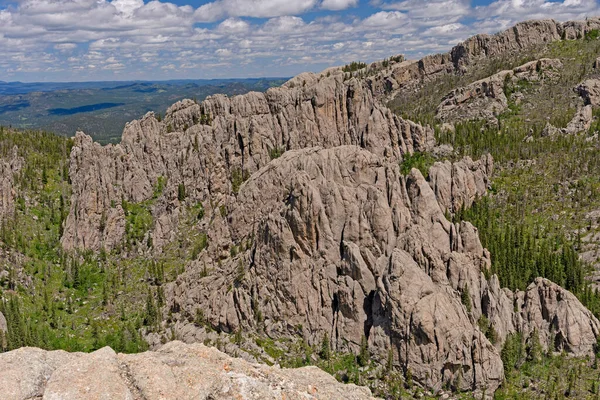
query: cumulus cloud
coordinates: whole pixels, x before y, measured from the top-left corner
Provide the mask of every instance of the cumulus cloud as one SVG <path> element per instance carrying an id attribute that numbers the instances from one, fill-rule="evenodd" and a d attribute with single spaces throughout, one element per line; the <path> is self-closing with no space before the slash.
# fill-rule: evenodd
<path id="1" fill-rule="evenodd" d="M 479 18 L 501 18 L 504 20 L 509 19 L 513 21 L 523 20 L 523 18 L 534 19 L 553 18 L 563 20 L 584 18 L 598 13 L 599 8 L 596 0 L 570 0 L 558 1 L 536 0 L 497 0 L 486 6 L 482 6 L 476 7 L 476 13 Z"/>
<path id="2" fill-rule="evenodd" d="M 211 22 L 222 18 L 231 17 L 250 17 L 267 18 L 279 16 L 300 14 L 314 8 L 317 3 L 317 0 L 222 0 L 218 0 L 199 7 L 195 12 L 195 17 L 197 21 Z"/>
<path id="3" fill-rule="evenodd" d="M 118 72 L 124 78 L 147 79 L 242 76 L 289 76 L 305 70 L 318 70 L 356 60 L 371 61 L 404 52 L 409 58 L 417 58 L 429 53 L 447 51 L 451 46 L 475 33 L 491 33 L 505 29 L 518 21 L 531 18 L 579 19 L 600 13 L 595 0 L 490 0 L 488 5 L 474 7 L 469 0 L 244 0 L 214 0 L 202 6 L 178 5 L 164 0 L 18 0 L 0 7 L 0 75 L 9 79 L 37 80 L 42 72 L 45 79 L 108 79 Z"/>
<path id="4" fill-rule="evenodd" d="M 321 4 L 321 8 L 329 10 L 336 10 L 334 11 L 343 10 L 352 7 L 356 7 L 358 4 L 358 0 L 324 0 Z"/>

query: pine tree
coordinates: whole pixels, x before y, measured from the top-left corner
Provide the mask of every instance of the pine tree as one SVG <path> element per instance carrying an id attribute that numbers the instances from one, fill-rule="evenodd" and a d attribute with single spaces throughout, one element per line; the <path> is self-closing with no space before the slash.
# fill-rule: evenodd
<path id="1" fill-rule="evenodd" d="M 365 335 L 362 335 L 361 340 L 360 351 L 357 360 L 359 365 L 364 367 L 368 364 L 370 356 L 368 348 L 368 341 Z"/>
<path id="2" fill-rule="evenodd" d="M 472 309 L 471 297 L 470 294 L 468 284 L 465 284 L 465 285 L 461 293 L 461 301 L 464 306 L 465 306 L 468 313 L 471 313 Z"/>
<path id="3" fill-rule="evenodd" d="M 320 355 L 322 359 L 326 360 L 330 360 L 331 356 L 331 351 L 329 338 L 327 333 L 325 333 L 325 334 L 322 341 Z"/>

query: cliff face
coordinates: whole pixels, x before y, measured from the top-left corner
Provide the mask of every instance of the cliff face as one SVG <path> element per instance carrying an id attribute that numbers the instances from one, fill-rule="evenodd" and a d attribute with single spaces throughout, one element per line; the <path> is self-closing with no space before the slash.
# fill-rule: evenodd
<path id="1" fill-rule="evenodd" d="M 250 400 L 277 399 L 325 399 L 374 400 L 368 388 L 339 383 L 330 375 L 315 367 L 308 367 L 289 370 L 252 364 L 240 359 L 232 358 L 217 350 L 200 344 L 186 345 L 180 342 L 171 342 L 158 351 L 132 355 L 118 354 L 108 347 L 89 354 L 58 351 L 49 352 L 32 348 L 23 348 L 7 353 L 0 354 L 0 392 L 3 400 L 23 400 L 35 398 L 46 400 L 69 399 L 129 399 L 166 400 L 209 399 L 220 400 L 241 398 Z"/>
<path id="2" fill-rule="evenodd" d="M 233 244 L 252 242 L 251 246 L 234 257 L 217 262 L 208 251 L 165 289 L 170 309 L 175 310 L 180 321 L 202 309 L 208 324 L 226 332 L 263 330 L 269 337 L 303 336 L 310 344 L 318 345 L 327 333 L 335 350 L 356 352 L 363 336 L 367 337 L 371 351 L 384 361 L 392 348 L 397 366 L 412 370 L 415 379 L 427 386 L 440 387 L 443 382 L 453 382 L 463 373 L 463 389 L 486 386 L 495 389 L 503 378 L 502 364 L 496 349 L 473 324 L 460 301 L 460 294 L 448 281 L 447 264 L 451 257 L 459 261 L 457 268 L 472 270 L 477 277 L 489 264 L 489 255 L 482 247 L 471 224 L 455 225 L 446 220 L 432 189 L 418 170 L 414 169 L 408 177 L 400 176 L 398 163 L 355 146 L 341 146 L 332 149 L 312 148 L 288 152 L 256 173 L 241 187 L 235 207 L 230 210 L 230 231 Z M 474 171 L 456 166 L 471 179 Z M 212 272 L 202 278 L 205 269 Z"/>
<path id="3" fill-rule="evenodd" d="M 434 142 L 432 130 L 399 118 L 377 103 L 365 84 L 355 79 L 344 81 L 342 74 L 334 72 L 331 76 L 308 74 L 299 75 L 280 88 L 271 89 L 266 93 L 251 93 L 229 99 L 224 96 L 212 96 L 200 104 L 187 100 L 173 105 L 161 122 L 152 114 L 126 125 L 121 144 L 102 147 L 83 134 L 77 134 L 71 157 L 70 174 L 73 186 L 71 209 L 65 227 L 62 243 L 66 249 L 111 249 L 122 241 L 126 229 L 121 201 L 139 202 L 152 198 L 159 179 L 166 179 L 166 185 L 154 212 L 157 222 L 153 235 L 154 246 L 159 248 L 170 239 L 177 213 L 177 189 L 182 183 L 190 200 L 199 201 L 212 200 L 226 205 L 232 201 L 240 181 L 268 163 L 275 153 L 313 146 L 333 147 L 343 145 L 357 145 L 377 154 L 399 160 L 403 154 L 430 149 Z"/>

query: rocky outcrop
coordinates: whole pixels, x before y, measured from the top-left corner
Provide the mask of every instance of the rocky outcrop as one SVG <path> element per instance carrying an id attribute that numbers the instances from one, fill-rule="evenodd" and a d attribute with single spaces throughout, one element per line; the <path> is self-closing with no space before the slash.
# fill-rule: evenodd
<path id="1" fill-rule="evenodd" d="M 240 359 L 232 358 L 217 350 L 200 344 L 186 345 L 180 342 L 170 342 L 158 351 L 132 355 L 116 354 L 111 348 L 104 348 L 90 354 L 57 351 L 49 352 L 32 348 L 22 348 L 8 353 L 0 354 L 0 392 L 3 400 L 23 400 L 35 398 L 46 400 L 71 399 L 145 399 L 149 400 L 234 399 L 335 399 L 364 400 L 374 399 L 367 388 L 338 383 L 332 376 L 315 367 L 308 367 L 290 370 L 249 363 Z"/>
<path id="2" fill-rule="evenodd" d="M 547 122 L 541 133 L 541 137 L 553 137 L 561 134 L 565 135 L 570 134 L 576 134 L 586 132 L 590 129 L 593 118 L 593 111 L 591 105 L 585 105 L 587 106 L 579 107 L 573 118 L 569 122 L 565 128 L 558 128 Z"/>
<path id="3" fill-rule="evenodd" d="M 467 208 L 471 206 L 475 200 L 484 196 L 491 183 L 490 178 L 493 172 L 493 161 L 490 154 L 484 156 L 479 160 L 474 162 L 468 157 L 460 161 L 453 163 L 449 161 L 441 162 L 437 162 L 429 169 L 429 182 L 443 211 L 453 213 L 457 212 L 460 208 Z"/>
<path id="4" fill-rule="evenodd" d="M 505 90 L 507 86 L 512 88 L 522 81 L 535 82 L 540 80 L 553 79 L 557 77 L 557 70 L 563 67 L 559 59 L 545 58 L 529 62 L 514 69 L 499 72 L 489 77 L 472 83 L 465 87 L 455 89 L 444 98 L 437 109 L 436 116 L 439 120 L 447 122 L 466 120 L 482 119 L 497 124 L 497 116 L 508 108 L 508 100 Z"/>
<path id="5" fill-rule="evenodd" d="M 178 321 L 184 321 L 201 309 L 209 326 L 227 332 L 260 331 L 271 337 L 295 337 L 299 334 L 310 344 L 319 345 L 326 333 L 336 351 L 357 351 L 363 336 L 367 338 L 372 354 L 384 361 L 392 348 L 396 365 L 412 372 L 414 379 L 425 386 L 439 388 L 445 383 L 461 382 L 461 388 L 496 388 L 504 377 L 498 352 L 473 323 L 461 302 L 458 281 L 453 286 L 449 273 L 479 276 L 489 265 L 489 255 L 481 245 L 474 228 L 467 223 L 455 225 L 447 221 L 430 185 L 416 168 L 406 177 L 400 175 L 398 163 L 355 146 L 341 146 L 331 149 L 313 148 L 287 152 L 258 171 L 241 187 L 229 218 L 231 239 L 235 244 L 252 243 L 236 256 L 216 262 L 209 249 L 165 290 L 170 310 Z M 453 196 L 465 198 L 456 185 Z M 456 168 L 466 174 L 475 174 L 471 169 L 464 170 Z"/>
<path id="6" fill-rule="evenodd" d="M 588 105 L 579 108 L 574 117 L 567 125 L 564 131 L 568 134 L 574 134 L 588 131 L 591 125 L 593 118 L 592 105 Z"/>
<path id="7" fill-rule="evenodd" d="M 434 145 L 433 130 L 399 118 L 376 101 L 367 85 L 355 79 L 345 80 L 343 73 L 335 71 L 327 75 L 303 74 L 287 82 L 283 87 L 271 89 L 265 93 L 251 93 L 230 98 L 220 95 L 210 97 L 199 105 L 187 100 L 173 105 L 161 122 L 152 113 L 126 126 L 120 144 L 101 147 L 84 134 L 77 134 L 71 156 L 70 174 L 73 190 L 70 213 L 66 221 L 62 243 L 66 249 L 110 249 L 121 243 L 126 229 L 122 200 L 136 203 L 158 197 L 152 209 L 156 222 L 152 238 L 156 248 L 170 240 L 180 205 L 177 199 L 177 188 L 184 184 L 189 201 L 201 202 L 210 201 L 227 205 L 233 198 L 241 181 L 265 165 L 275 156 L 284 151 L 314 146 L 332 147 L 350 144 L 360 146 L 376 154 L 399 160 L 403 154 L 430 149 Z M 160 178 L 167 183 L 162 193 L 154 193 Z"/>
<path id="8" fill-rule="evenodd" d="M 2 313 L 0 311 L 0 332 L 6 333 L 8 328 L 6 319 Z M 0 344 L 1 346 L 1 342 Z"/>
<path id="9" fill-rule="evenodd" d="M 597 338 L 600 333 L 600 323 L 589 310 L 585 308 L 573 294 L 546 279 L 538 278 L 524 291 L 513 293 L 507 289 L 500 289 L 497 279 L 493 277 L 483 289 L 482 302 L 484 313 L 492 323 L 502 341 L 508 333 L 522 332 L 525 339 L 536 333 L 545 351 L 564 351 L 579 356 L 594 354 Z"/>
<path id="10" fill-rule="evenodd" d="M 535 20 L 518 23 L 513 27 L 493 35 L 485 34 L 476 35 L 457 45 L 448 53 L 431 55 L 417 61 L 404 61 L 396 63 L 390 63 L 386 68 L 382 68 L 367 79 L 376 96 L 383 100 L 390 100 L 400 93 L 406 90 L 410 91 L 423 82 L 434 79 L 445 74 L 460 73 L 465 73 L 471 65 L 484 59 L 491 59 L 495 57 L 508 58 L 524 50 L 530 49 L 560 40 L 571 40 L 583 38 L 589 32 L 595 29 L 600 29 L 600 18 L 589 18 L 584 21 L 571 21 L 563 23 L 553 20 Z"/>
<path id="11" fill-rule="evenodd" d="M 11 159 L 0 159 L 0 219 L 7 215 L 11 215 L 14 211 L 14 201 L 15 197 L 14 184 L 14 176 L 21 168 L 23 162 L 22 158 L 17 155 L 17 149 L 15 146 Z"/>
<path id="12" fill-rule="evenodd" d="M 579 354 L 591 354 L 599 322 L 571 295 L 547 281 L 539 280 L 526 291 L 514 293 L 500 287 L 497 277 L 489 277 L 490 256 L 479 240 L 477 229 L 468 222 L 452 223 L 446 217 L 485 195 L 493 165 L 491 158 L 436 163 L 430 168 L 427 181 L 417 168 L 402 176 L 399 164 L 405 154 L 433 149 L 433 130 L 399 118 L 379 103 L 379 74 L 364 82 L 335 68 L 319 74 L 300 74 L 282 87 L 236 97 L 212 96 L 200 104 L 187 100 L 174 104 L 162 119 L 151 113 L 127 125 L 120 145 L 99 146 L 83 133 L 77 134 L 71 156 L 73 194 L 61 244 L 67 249 L 111 249 L 123 245 L 130 234 L 129 202 L 146 207 L 154 219 L 149 231 L 137 238 L 139 250 L 158 249 L 177 238 L 179 218 L 192 207 L 203 208 L 203 219 L 193 222 L 196 230 L 207 234 L 208 244 L 174 281 L 163 286 L 166 297 L 164 313 L 170 320 L 160 328 L 187 342 L 198 341 L 207 330 L 225 333 L 241 332 L 286 341 L 300 340 L 319 347 L 327 336 L 333 350 L 357 352 L 365 338 L 373 358 L 384 363 L 391 353 L 395 367 L 411 374 L 416 384 L 437 390 L 448 384 L 462 390 L 495 390 L 504 379 L 499 349 L 508 334 L 541 332 L 543 345 Z M 418 62 L 396 61 L 375 66 L 390 72 L 387 87 L 398 87 L 423 77 L 460 70 L 485 52 L 494 54 L 555 39 L 553 25 L 559 37 L 570 35 L 563 24 L 546 21 L 522 25 L 508 33 L 468 40 L 460 53 L 432 56 Z M 559 65 L 553 60 L 539 60 L 477 84 L 502 95 L 504 80 L 539 79 Z M 130 362 L 126 376 L 136 380 L 136 390 L 160 391 Z M 105 351 L 97 356 L 106 358 L 105 369 L 115 376 L 122 375 L 111 359 L 128 360 Z M 498 335 L 485 335 L 478 323 L 485 315 Z M 157 347 L 161 340 L 160 333 L 150 333 L 147 338 Z M 480 97 L 475 88 L 473 97 L 464 92 L 466 100 L 455 104 L 459 106 Z M 571 30 L 585 30 L 592 24 L 570 26 Z M 159 361 L 152 373 L 162 377 Z M 116 381 L 114 394 L 125 389 Z"/>
<path id="13" fill-rule="evenodd" d="M 600 105 L 600 79 L 588 79 L 579 84 L 576 90 L 583 99 L 586 105 L 590 105 L 596 107 Z"/>

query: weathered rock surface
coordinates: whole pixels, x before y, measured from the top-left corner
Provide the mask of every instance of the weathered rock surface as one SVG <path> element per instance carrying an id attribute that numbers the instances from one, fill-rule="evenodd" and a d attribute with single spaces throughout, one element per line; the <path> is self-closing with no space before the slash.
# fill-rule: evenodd
<path id="1" fill-rule="evenodd" d="M 466 208 L 471 206 L 475 200 L 485 195 L 490 184 L 490 178 L 493 172 L 493 161 L 491 155 L 486 155 L 476 162 L 474 162 L 468 157 L 458 162 L 452 163 L 448 161 L 442 162 L 437 162 L 429 169 L 429 182 L 443 211 L 453 213 L 457 212 L 460 208 Z"/>
<path id="2" fill-rule="evenodd" d="M 543 345 L 581 355 L 591 354 L 599 323 L 571 294 L 544 280 L 538 280 L 523 293 L 500 288 L 497 277 L 486 278 L 491 263 L 489 252 L 481 245 L 476 227 L 467 222 L 451 223 L 444 215 L 469 206 L 486 192 L 493 167 L 491 157 L 432 165 L 427 181 L 416 168 L 403 177 L 398 163 L 405 154 L 433 149 L 433 130 L 399 118 L 379 103 L 379 89 L 387 93 L 436 74 L 459 71 L 486 54 L 495 55 L 583 33 L 599 24 L 597 19 L 584 23 L 528 22 L 496 36 L 478 36 L 458 46 L 448 55 L 430 56 L 418 62 L 396 61 L 378 66 L 389 72 L 389 81 L 380 87 L 379 74 L 363 82 L 334 68 L 319 74 L 301 74 L 280 88 L 229 98 L 214 95 L 200 104 L 187 100 L 173 104 L 162 121 L 150 114 L 127 125 L 120 144 L 102 147 L 78 132 L 71 156 L 72 202 L 61 243 L 67 249 L 110 249 L 122 245 L 127 232 L 123 204 L 146 202 L 155 221 L 139 247 L 158 249 L 176 238 L 179 219 L 190 206 L 203 205 L 206 214 L 195 226 L 208 235 L 208 245 L 175 281 L 164 286 L 172 334 L 190 343 L 199 339 L 204 328 L 192 322 L 200 309 L 203 323 L 216 331 L 258 333 L 273 338 L 300 338 L 312 345 L 321 344 L 326 334 L 334 351 L 357 351 L 364 336 L 374 358 L 385 363 L 391 350 L 395 367 L 410 371 L 416 383 L 434 389 L 457 384 L 464 390 L 477 389 L 496 390 L 503 378 L 503 367 L 498 350 L 509 333 L 539 331 Z M 86 363 L 74 380 L 83 382 L 87 369 L 100 364 L 114 377 L 113 394 L 127 396 L 122 382 L 133 397 L 184 393 L 163 388 L 190 375 L 161 373 L 178 365 L 168 347 L 135 359 L 105 351 L 96 355 L 99 361 Z M 539 61 L 521 66 L 478 85 L 500 94 L 505 79 L 538 79 L 559 66 L 554 60 Z M 225 381 L 217 376 L 212 387 L 230 394 L 238 390 L 253 390 L 257 398 L 269 398 L 258 383 Z M 498 334 L 498 342 L 492 344 L 476 323 L 485 314 Z M 68 389 L 53 383 L 50 393 L 79 395 L 77 385 Z M 460 300 L 467 287 L 472 298 L 468 307 Z M 475 87 L 474 92 L 456 106 L 480 97 Z M 164 380 L 148 380 L 147 375 L 165 376 Z M 159 343 L 159 333 L 148 336 Z M 145 367 L 136 364 L 150 358 Z"/>
<path id="3" fill-rule="evenodd" d="M 544 349 L 550 351 L 563 351 L 580 356 L 593 354 L 597 337 L 600 333 L 600 323 L 589 310 L 585 308 L 573 294 L 546 279 L 538 278 L 523 292 L 519 291 L 514 294 L 507 289 L 500 289 L 497 279 L 492 279 L 483 291 L 483 310 L 502 339 L 509 333 L 520 331 L 526 339 L 536 331 Z"/>
<path id="4" fill-rule="evenodd" d="M 265 93 L 251 93 L 230 98 L 220 95 L 210 97 L 199 105 L 189 100 L 177 103 L 169 109 L 163 121 L 158 121 L 152 113 L 125 126 L 121 144 L 101 147 L 84 134 L 78 132 L 71 156 L 70 174 L 73 190 L 70 213 L 66 221 L 62 244 L 66 249 L 81 248 L 89 249 L 112 248 L 121 243 L 125 232 L 124 212 L 121 206 L 121 201 L 139 202 L 152 198 L 159 178 L 166 178 L 166 187 L 153 210 L 157 223 L 151 238 L 157 249 L 170 240 L 175 229 L 179 205 L 177 198 L 177 185 L 184 184 L 190 200 L 203 202 L 209 200 L 227 205 L 233 198 L 236 180 L 249 175 L 268 163 L 275 152 L 315 146 L 332 147 L 349 144 L 361 146 L 374 153 L 398 160 L 403 154 L 430 149 L 434 145 L 433 130 L 401 119 L 377 102 L 366 84 L 355 79 L 345 80 L 341 70 L 328 75 L 303 74 L 287 82 L 283 87 L 271 89 Z"/>
<path id="5" fill-rule="evenodd" d="M 0 354 L 0 392 L 3 400 L 23 400 L 35 398 L 46 400 L 126 399 L 169 400 L 202 399 L 266 399 L 347 399 L 351 400 L 374 399 L 367 388 L 338 383 L 332 376 L 315 367 L 308 367 L 290 370 L 249 363 L 243 360 L 229 357 L 215 349 L 199 344 L 186 345 L 180 342 L 171 342 L 157 351 L 132 355 L 116 354 L 111 348 L 105 348 L 90 354 L 68 353 L 61 351 L 49 352 L 32 348 L 22 348 L 8 353 Z"/>
<path id="6" fill-rule="evenodd" d="M 590 127 L 593 119 L 592 106 L 590 105 L 583 106 L 585 107 L 580 107 L 573 118 L 568 124 L 564 131 L 568 134 L 574 134 L 582 132 L 586 132 Z"/>
<path id="7" fill-rule="evenodd" d="M 14 185 L 14 175 L 20 170 L 23 161 L 22 158 L 17 155 L 17 149 L 13 148 L 13 156 L 9 159 L 0 159 L 0 219 L 5 216 L 12 214 L 14 211 L 14 206 L 15 192 L 13 187 Z"/>
<path id="8" fill-rule="evenodd" d="M 6 319 L 2 313 L 1 311 L 0 314 L 0 332 L 7 332 L 7 323 Z"/>
<path id="9" fill-rule="evenodd" d="M 576 89 L 580 96 L 583 98 L 586 105 L 591 105 L 595 107 L 600 105 L 600 79 L 587 79 L 579 85 Z"/>
<path id="10" fill-rule="evenodd" d="M 484 34 L 476 35 L 457 45 L 448 53 L 427 56 L 418 61 L 404 61 L 396 63 L 391 63 L 373 76 L 367 79 L 376 96 L 383 100 L 389 100 L 404 90 L 413 90 L 415 86 L 423 82 L 445 74 L 465 72 L 470 66 L 478 61 L 495 57 L 508 57 L 521 51 L 563 39 L 570 40 L 582 38 L 592 30 L 600 28 L 600 18 L 589 18 L 584 21 L 571 21 L 563 23 L 553 20 L 535 20 L 522 22 L 502 32 L 492 35 Z"/>
<path id="11" fill-rule="evenodd" d="M 558 128 L 547 122 L 541 133 L 541 137 L 553 137 L 561 134 L 565 135 L 570 134 L 576 134 L 586 132 L 590 129 L 593 118 L 593 114 L 592 105 L 587 105 L 579 108 L 572 119 L 565 128 Z"/>
<path id="12" fill-rule="evenodd" d="M 417 169 L 406 177 L 400 175 L 398 163 L 355 146 L 342 146 L 331 149 L 313 148 L 287 152 L 257 172 L 241 187 L 236 205 L 230 211 L 230 230 L 233 243 L 243 243 L 254 237 L 252 245 L 235 257 L 217 262 L 208 252 L 165 290 L 170 309 L 181 322 L 201 308 L 209 325 L 225 332 L 262 330 L 271 337 L 302 336 L 311 344 L 319 344 L 326 333 L 331 339 L 333 348 L 340 351 L 357 350 L 363 336 L 367 336 L 372 352 L 384 360 L 392 347 L 397 365 L 412 371 L 415 380 L 424 385 L 440 388 L 444 382 L 453 382 L 461 375 L 463 388 L 496 388 L 504 377 L 497 350 L 470 320 L 461 302 L 457 286 L 452 286 L 447 263 L 452 259 L 457 270 L 467 270 L 478 278 L 489 265 L 489 254 L 483 248 L 472 225 L 465 223 L 454 225 L 446 220 L 433 190 Z M 472 183 L 478 168 L 458 169 Z M 452 195 L 462 198 L 468 197 L 456 186 Z M 202 278 L 202 272 L 206 267 L 213 272 Z"/>
<path id="13" fill-rule="evenodd" d="M 447 95 L 438 106 L 436 116 L 439 120 L 447 122 L 465 120 L 482 119 L 497 124 L 497 115 L 508 109 L 508 99 L 504 91 L 507 84 L 512 86 L 523 80 L 530 82 L 556 78 L 558 69 L 562 68 L 562 63 L 557 59 L 544 58 L 529 62 L 514 69 L 499 72 L 489 77 L 472 83 L 465 87 L 457 88 Z"/>

